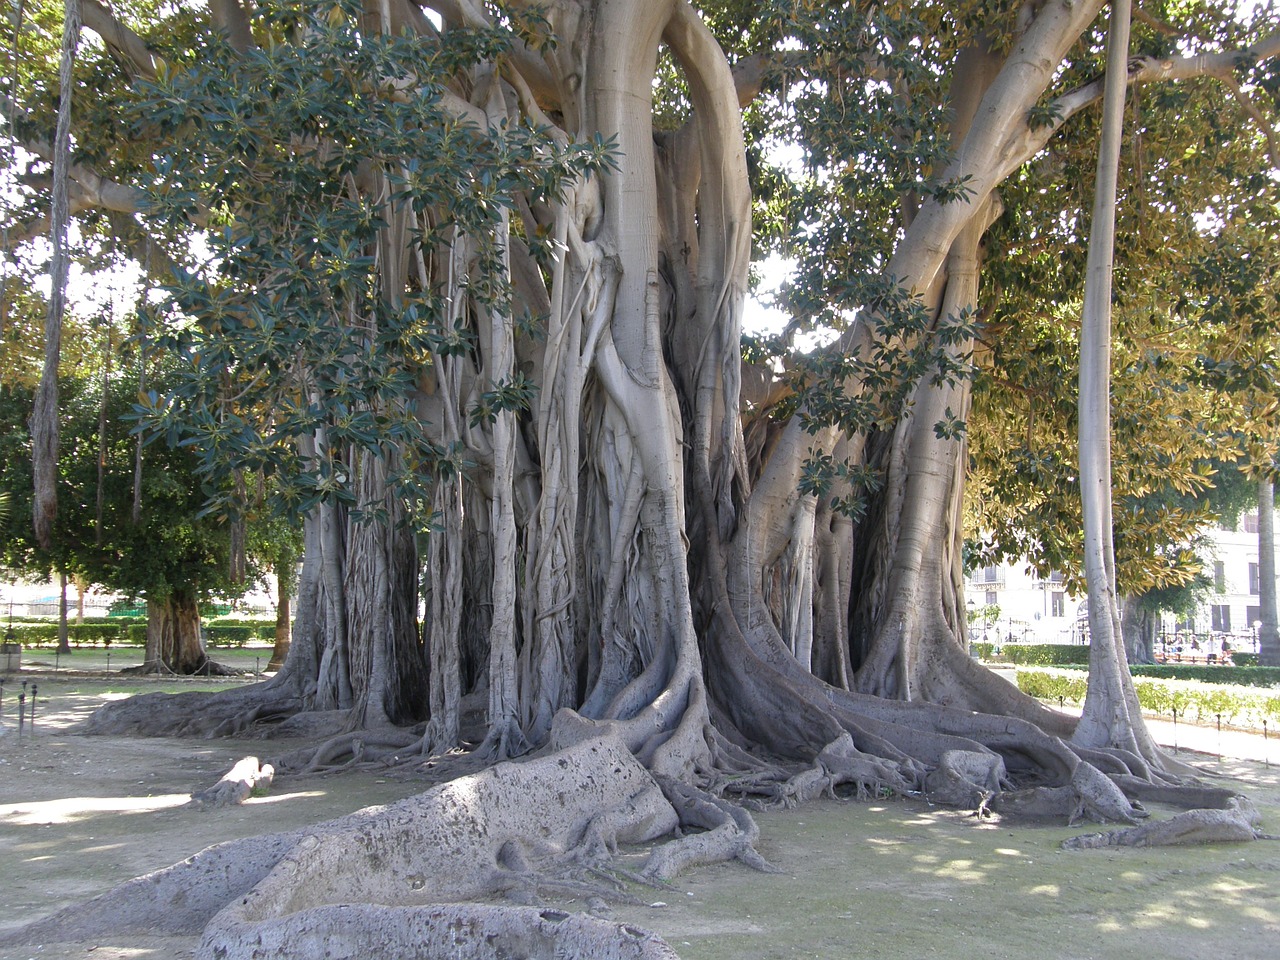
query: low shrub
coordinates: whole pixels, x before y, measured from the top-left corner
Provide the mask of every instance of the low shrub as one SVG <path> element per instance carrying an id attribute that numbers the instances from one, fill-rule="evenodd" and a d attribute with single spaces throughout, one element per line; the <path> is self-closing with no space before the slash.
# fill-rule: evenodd
<path id="1" fill-rule="evenodd" d="M 1280 695 L 1256 688 L 1252 690 L 1169 678 L 1135 677 L 1135 691 L 1144 712 L 1171 718 L 1176 710 L 1178 718 L 1205 723 L 1216 722 L 1218 718 L 1228 723 L 1256 727 L 1280 724 Z M 1017 686 L 1024 692 L 1041 700 L 1083 703 L 1088 678 L 1072 672 L 1053 672 L 1034 670 L 1018 670 L 1016 676 Z"/>
<path id="2" fill-rule="evenodd" d="M 68 642 L 74 646 L 85 645 L 102 645 L 109 642 L 114 643 L 122 639 L 124 627 L 117 623 L 86 623 L 68 623 Z M 14 623 L 12 627 L 16 641 L 26 646 L 43 646 L 57 644 L 60 626 L 55 622 L 46 622 L 40 623 Z"/>
<path id="3" fill-rule="evenodd" d="M 1238 666 L 1258 666 L 1258 654 L 1250 652 L 1231 652 L 1231 661 Z"/>
<path id="4" fill-rule="evenodd" d="M 220 623 L 212 623 L 205 628 L 207 644 L 211 647 L 221 646 L 226 647 L 242 647 L 256 636 L 255 627 Z"/>
<path id="5" fill-rule="evenodd" d="M 1011 663 L 1044 666 L 1063 664 L 1088 664 L 1089 650 L 1088 645 L 1066 644 L 1004 644 L 1000 649 L 999 656 Z"/>
<path id="6" fill-rule="evenodd" d="M 1135 676 L 1198 681 L 1206 683 L 1251 686 L 1271 686 L 1280 685 L 1280 668 L 1237 664 L 1229 666 L 1177 664 L 1139 664 L 1131 666 L 1131 673 Z"/>
<path id="7" fill-rule="evenodd" d="M 1087 679 L 1079 675 L 1061 674 L 1053 674 L 1041 671 L 1029 671 L 1019 670 L 1016 674 L 1017 685 L 1024 692 L 1038 699 L 1076 703 L 1082 703 L 1086 693 Z"/>

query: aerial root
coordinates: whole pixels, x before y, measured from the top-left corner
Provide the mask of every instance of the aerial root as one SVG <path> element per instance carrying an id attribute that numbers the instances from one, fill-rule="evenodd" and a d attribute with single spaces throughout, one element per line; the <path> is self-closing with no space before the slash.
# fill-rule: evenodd
<path id="1" fill-rule="evenodd" d="M 1235 795 L 1224 809 L 1197 809 L 1188 811 L 1166 820 L 1131 828 L 1076 836 L 1062 842 L 1063 849 L 1094 849 L 1119 846 L 1136 847 L 1241 842 L 1263 839 L 1280 839 L 1259 832 L 1260 821 L 1256 810 L 1247 798 Z"/>
<path id="2" fill-rule="evenodd" d="M 746 810 L 686 783 L 662 776 L 655 776 L 663 793 L 679 817 L 680 825 L 700 828 L 706 832 L 689 834 L 661 845 L 653 851 L 640 874 L 655 880 L 667 880 L 689 867 L 735 859 L 761 872 L 777 872 L 754 848 L 759 828 Z"/>

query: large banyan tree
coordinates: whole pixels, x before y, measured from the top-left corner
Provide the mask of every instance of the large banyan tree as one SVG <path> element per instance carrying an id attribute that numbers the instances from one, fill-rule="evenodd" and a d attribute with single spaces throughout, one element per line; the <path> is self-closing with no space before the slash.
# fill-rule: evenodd
<path id="1" fill-rule="evenodd" d="M 750 820 L 724 796 L 793 801 L 845 784 L 861 793 L 924 791 L 943 802 L 1133 818 L 1143 794 L 1205 800 L 1152 745 L 1121 695 L 1111 742 L 1073 742 L 1074 720 L 1026 698 L 967 654 L 960 523 L 970 362 L 982 319 L 984 235 L 1002 214 L 1000 183 L 1029 169 L 1066 126 L 1093 121 L 1102 89 L 1100 0 L 931 4 L 691 3 L 686 0 L 337 0 L 125 6 L 69 0 L 83 19 L 72 110 L 68 213 L 115 231 L 165 288 L 140 307 L 138 343 L 178 364 L 181 386 L 140 403 L 151 429 L 200 451 L 212 504 L 234 518 L 269 509 L 305 517 L 306 544 L 290 658 L 273 681 L 214 696 L 140 697 L 95 716 L 95 731 L 230 732 L 270 722 L 329 732 L 319 749 L 283 762 L 315 769 L 357 758 L 462 773 L 538 750 L 544 758 L 471 776 L 484 801 L 486 852 L 468 854 L 446 885 L 405 883 L 386 853 L 430 838 L 403 818 L 273 838 L 229 881 L 216 849 L 185 865 L 224 884 L 181 922 L 197 925 L 253 886 L 206 938 L 211 955 L 247 955 L 339 922 L 412 940 L 430 925 L 409 904 L 477 895 L 521 870 L 524 833 L 582 851 L 690 825 L 706 829 L 654 854 L 653 877 L 716 855 L 752 859 Z M 1248 93 L 1277 45 L 1206 5 L 1178 28 L 1148 16 L 1129 81 L 1209 84 L 1243 115 L 1261 116 Z M 784 363 L 742 346 L 755 213 L 808 267 L 791 304 L 834 330 L 824 347 Z M 9 121 L 39 174 L 54 155 L 55 85 L 24 67 Z M 618 783 L 575 797 L 549 827 L 503 805 L 571 776 Z M 803 170 L 769 171 L 760 144 L 789 123 L 807 147 Z M 54 61 L 53 16 L 28 20 L 16 35 Z M 43 197 L 31 192 L 13 235 L 38 229 Z M 428 794 L 440 810 L 462 803 L 457 784 Z M 390 905 L 341 914 L 323 905 L 355 899 Z M 152 902 L 132 888 L 114 904 Z M 467 914 L 478 943 L 487 922 Z"/>

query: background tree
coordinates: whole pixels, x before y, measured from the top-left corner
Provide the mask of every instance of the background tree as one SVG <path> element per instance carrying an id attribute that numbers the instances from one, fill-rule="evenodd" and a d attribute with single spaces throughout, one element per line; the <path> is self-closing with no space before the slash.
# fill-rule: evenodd
<path id="1" fill-rule="evenodd" d="M 0 395 L 6 423 L 4 483 L 15 507 L 6 521 L 6 566 L 33 576 L 47 576 L 51 570 L 66 571 L 111 590 L 146 599 L 148 622 L 146 662 L 149 669 L 182 673 L 211 672 L 220 669 L 208 660 L 200 633 L 199 603 L 212 596 L 234 596 L 239 588 L 229 581 L 228 525 L 202 513 L 205 497 L 190 454 L 185 450 L 152 445 L 143 479 L 141 520 L 133 520 L 134 439 L 130 433 L 130 411 L 137 398 L 137 384 L 126 375 L 109 382 L 106 404 L 99 395 L 101 381 L 65 380 L 61 388 L 64 456 L 60 460 L 59 499 L 71 508 L 60 512 L 52 527 L 55 535 L 47 551 L 31 535 L 30 460 L 30 439 L 25 425 L 34 404 L 30 388 L 4 387 Z"/>

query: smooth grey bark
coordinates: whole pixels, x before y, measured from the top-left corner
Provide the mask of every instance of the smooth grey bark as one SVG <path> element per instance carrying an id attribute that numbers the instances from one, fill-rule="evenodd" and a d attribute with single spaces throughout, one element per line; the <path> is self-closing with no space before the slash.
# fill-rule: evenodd
<path id="1" fill-rule="evenodd" d="M 1272 480 L 1264 479 L 1258 482 L 1259 580 L 1260 625 L 1259 630 L 1259 663 L 1268 666 L 1280 666 L 1280 633 L 1277 614 L 1277 581 L 1275 539 L 1275 491 Z"/>
<path id="2" fill-rule="evenodd" d="M 1127 90 L 1129 35 L 1131 8 L 1129 0 L 1113 0 L 1108 40 L 1106 81 L 1081 330 L 1079 398 L 1079 447 L 1084 537 L 1084 557 L 1090 631 L 1090 676 L 1083 712 L 1072 742 L 1083 747 L 1122 749 L 1154 762 L 1159 755 L 1144 725 L 1125 659 L 1115 576 L 1111 489 L 1110 374 L 1111 276 L 1113 262 L 1118 165 L 1123 131 L 1125 94 Z"/>
<path id="3" fill-rule="evenodd" d="M 1143 607 L 1141 595 L 1126 595 L 1121 599 L 1120 614 L 1124 653 L 1128 664 L 1147 664 L 1154 663 L 1154 646 L 1159 624 L 1158 616 Z"/>
<path id="4" fill-rule="evenodd" d="M 50 236 L 53 249 L 51 263 L 51 290 L 45 325 L 44 360 L 31 419 L 34 489 L 33 518 L 36 541 L 45 549 L 51 548 L 58 503 L 56 486 L 59 448 L 58 401 L 59 394 L 58 377 L 69 268 L 68 233 L 70 218 L 68 194 L 71 160 L 71 118 L 74 86 L 72 74 L 81 28 L 79 0 L 64 0 L 64 19 L 59 71 L 59 102 L 54 146 Z"/>

